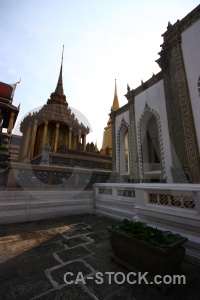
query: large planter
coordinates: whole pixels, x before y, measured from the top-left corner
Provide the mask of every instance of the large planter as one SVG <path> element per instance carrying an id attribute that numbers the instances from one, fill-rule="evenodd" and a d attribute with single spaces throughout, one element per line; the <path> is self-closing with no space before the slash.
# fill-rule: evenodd
<path id="1" fill-rule="evenodd" d="M 179 237 L 181 238 L 171 244 L 165 249 L 149 244 L 148 243 L 130 236 L 108 227 L 109 235 L 109 240 L 112 248 L 116 256 L 120 258 L 120 262 L 126 262 L 130 266 L 134 266 L 149 273 L 154 274 L 170 274 L 174 272 L 178 269 L 182 262 L 184 258 L 185 250 L 182 244 L 187 241 L 187 238 Z M 127 267 L 127 264 L 124 265 Z"/>

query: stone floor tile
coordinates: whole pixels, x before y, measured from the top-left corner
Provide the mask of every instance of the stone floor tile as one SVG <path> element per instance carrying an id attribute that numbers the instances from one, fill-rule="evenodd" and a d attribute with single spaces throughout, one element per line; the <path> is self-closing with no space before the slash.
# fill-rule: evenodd
<path id="1" fill-rule="evenodd" d="M 69 281 L 75 281 L 77 277 L 79 272 L 81 272 L 80 279 L 84 279 L 82 277 L 82 275 L 85 276 L 89 274 L 94 270 L 87 265 L 86 265 L 84 261 L 75 261 L 73 262 L 72 262 L 63 266 L 61 266 L 50 271 L 49 273 L 54 282 L 55 282 L 59 285 L 61 285 L 66 284 L 64 280 L 64 275 L 68 272 L 74 273 L 73 274 L 66 277 L 66 280 Z M 79 283 L 81 283 L 80 281 Z"/>
<path id="2" fill-rule="evenodd" d="M 74 229 L 72 230 L 77 229 L 83 229 L 88 227 L 89 228 L 91 227 L 87 224 L 82 222 L 80 223 L 69 224 L 68 227 L 70 229 Z"/>
<path id="3" fill-rule="evenodd" d="M 79 245 L 91 243 L 95 242 L 87 235 L 85 236 L 80 236 L 68 239 L 65 241 L 66 245 L 70 248 L 75 247 Z"/>
<path id="4" fill-rule="evenodd" d="M 0 299 L 3 300 L 28 300 L 39 294 L 43 293 L 51 289 L 53 287 L 52 286 L 45 274 L 40 272 L 34 276 L 19 277 L 19 276 L 12 279 L 6 281 L 0 282 Z"/>
<path id="5" fill-rule="evenodd" d="M 87 256 L 92 254 L 92 252 L 85 247 L 83 246 L 78 246 L 78 247 L 67 249 L 57 252 L 56 251 L 56 255 L 64 262 L 67 262 L 73 260 L 83 258 Z"/>
<path id="6" fill-rule="evenodd" d="M 85 229 L 81 228 L 76 228 L 74 229 L 70 229 L 64 232 L 63 233 L 64 236 L 69 237 L 73 237 L 82 235 L 90 233 L 91 230 L 89 228 Z"/>
<path id="7" fill-rule="evenodd" d="M 42 256 L 43 255 L 47 255 L 49 253 L 53 253 L 57 251 L 65 249 L 65 244 L 61 243 L 63 242 L 55 241 L 57 242 L 52 242 L 44 244 L 45 245 L 40 245 L 34 248 L 34 253 L 35 251 L 36 255 L 38 255 Z"/>
<path id="8" fill-rule="evenodd" d="M 47 255 L 40 257 L 41 256 L 36 256 L 32 258 L 28 258 L 24 259 L 22 263 L 16 263 L 14 266 L 16 271 L 19 275 L 20 276 L 28 276 L 36 274 L 42 272 L 40 273 L 44 273 L 44 270 L 60 265 L 60 263 L 55 258 L 53 255 L 54 254 L 47 254 Z"/>
<path id="9" fill-rule="evenodd" d="M 54 290 L 49 292 L 50 293 L 37 297 L 39 298 L 29 299 L 32 300 L 80 300 L 97 300 L 89 291 L 82 286 L 80 285 L 67 285 L 69 286 L 64 286 L 64 287 L 58 290 Z"/>

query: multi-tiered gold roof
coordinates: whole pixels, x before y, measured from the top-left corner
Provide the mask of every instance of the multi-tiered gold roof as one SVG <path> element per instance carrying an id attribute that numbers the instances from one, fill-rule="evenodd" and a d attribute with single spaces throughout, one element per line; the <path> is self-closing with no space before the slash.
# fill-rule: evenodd
<path id="1" fill-rule="evenodd" d="M 28 146 L 26 140 L 22 145 L 22 149 L 24 144 L 26 149 L 22 150 L 21 158 L 23 159 L 24 156 L 28 156 L 29 159 L 41 153 L 43 145 L 47 142 L 51 145 L 51 151 L 56 152 L 59 147 L 63 145 L 67 146 L 70 149 L 77 149 L 78 144 L 82 143 L 82 150 L 85 151 L 86 135 L 90 132 L 89 128 L 80 123 L 74 114 L 69 107 L 64 93 L 63 86 L 62 74 L 63 64 L 63 52 L 62 57 L 60 71 L 58 80 L 55 92 L 51 93 L 50 98 L 44 106 L 38 111 L 28 115 L 23 120 L 20 125 L 20 130 L 23 134 L 25 140 L 31 137 L 30 145 Z M 31 149 L 27 150 L 29 146 Z"/>

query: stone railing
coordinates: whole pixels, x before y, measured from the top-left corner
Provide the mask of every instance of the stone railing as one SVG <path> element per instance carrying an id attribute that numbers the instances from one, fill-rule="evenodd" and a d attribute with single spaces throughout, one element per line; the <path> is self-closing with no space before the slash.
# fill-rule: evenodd
<path id="1" fill-rule="evenodd" d="M 133 218 L 133 208 L 135 201 L 135 191 L 134 187 L 130 186 L 130 184 L 119 184 L 115 183 L 111 184 L 107 183 L 98 183 L 93 186 L 94 195 L 93 202 L 93 213 L 105 215 L 116 219 L 129 218 Z"/>
<path id="2" fill-rule="evenodd" d="M 35 165 L 39 165 L 40 164 L 42 159 L 42 155 L 41 154 L 35 157 L 31 160 L 31 164 Z"/>
<path id="3" fill-rule="evenodd" d="M 157 183 L 159 184 L 152 184 L 154 183 L 148 184 L 142 183 L 135 186 L 137 195 L 136 204 L 139 207 L 157 208 L 158 210 L 163 209 L 166 211 L 173 210 L 184 214 L 186 213 L 192 214 L 196 214 L 200 215 L 200 184 L 163 184 Z"/>
<path id="4" fill-rule="evenodd" d="M 132 215 L 135 211 L 135 208 L 142 207 L 144 208 L 179 212 L 183 214 L 188 213 L 191 215 L 200 215 L 200 184 L 155 184 L 143 183 L 139 184 L 125 183 L 121 184 L 117 183 L 98 183 L 93 186 L 94 190 L 94 194 L 95 202 L 99 204 L 101 200 L 109 199 L 116 200 L 116 204 L 119 199 L 123 200 L 126 199 L 131 200 L 135 204 L 132 207 Z"/>
<path id="5" fill-rule="evenodd" d="M 189 192 L 188 196 L 187 193 L 183 193 L 179 195 L 164 194 L 162 193 L 158 194 L 152 193 L 148 193 L 148 203 L 153 204 L 164 205 L 171 206 L 188 209 L 195 209 L 195 194 L 196 194 L 195 192 L 192 196 Z"/>
<path id="6" fill-rule="evenodd" d="M 91 168 L 100 169 L 111 170 L 112 166 L 112 164 L 111 157 L 103 155 L 84 152 L 80 152 L 72 151 L 72 150 L 68 153 L 58 153 L 50 152 L 49 157 L 49 165 L 57 165 L 69 167 L 79 167 L 88 168 L 93 169 Z M 41 162 L 42 155 L 38 155 L 31 160 L 31 164 L 35 165 L 39 165 Z"/>
<path id="7" fill-rule="evenodd" d="M 133 184 L 111 184 L 113 183 L 102 184 L 96 183 L 93 187 L 93 213 L 109 216 L 116 219 L 120 219 L 127 218 L 141 221 L 164 230 L 169 230 L 173 232 L 178 233 L 188 238 L 188 242 L 185 244 L 186 252 L 186 259 L 196 264 L 200 265 L 200 184 L 160 184 L 149 183 Z"/>
<path id="8" fill-rule="evenodd" d="M 111 174 L 111 171 L 107 170 L 90 169 L 84 168 L 72 167 L 49 165 L 35 165 L 19 163 L 11 163 L 8 168 L 7 172 L 2 180 L 2 184 L 5 189 L 49 189 L 72 188 L 91 189 L 93 184 L 98 183 L 105 182 L 109 182 Z"/>

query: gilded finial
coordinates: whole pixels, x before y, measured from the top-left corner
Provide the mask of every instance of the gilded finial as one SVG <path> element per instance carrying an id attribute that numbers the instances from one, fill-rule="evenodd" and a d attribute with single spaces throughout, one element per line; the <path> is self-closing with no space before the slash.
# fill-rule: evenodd
<path id="1" fill-rule="evenodd" d="M 62 58 L 62 62 L 63 64 L 63 60 L 64 48 L 64 43 L 63 45 Z"/>
<path id="2" fill-rule="evenodd" d="M 64 93 L 63 88 L 62 75 L 63 59 L 64 50 L 64 46 L 63 44 L 62 56 L 61 63 L 60 72 L 59 76 L 58 81 L 55 92 L 60 95 L 63 95 Z"/>
<path id="3" fill-rule="evenodd" d="M 114 96 L 112 108 L 114 111 L 118 109 L 119 107 L 119 103 L 118 98 L 117 91 L 116 78 L 115 81 L 115 85 Z"/>

